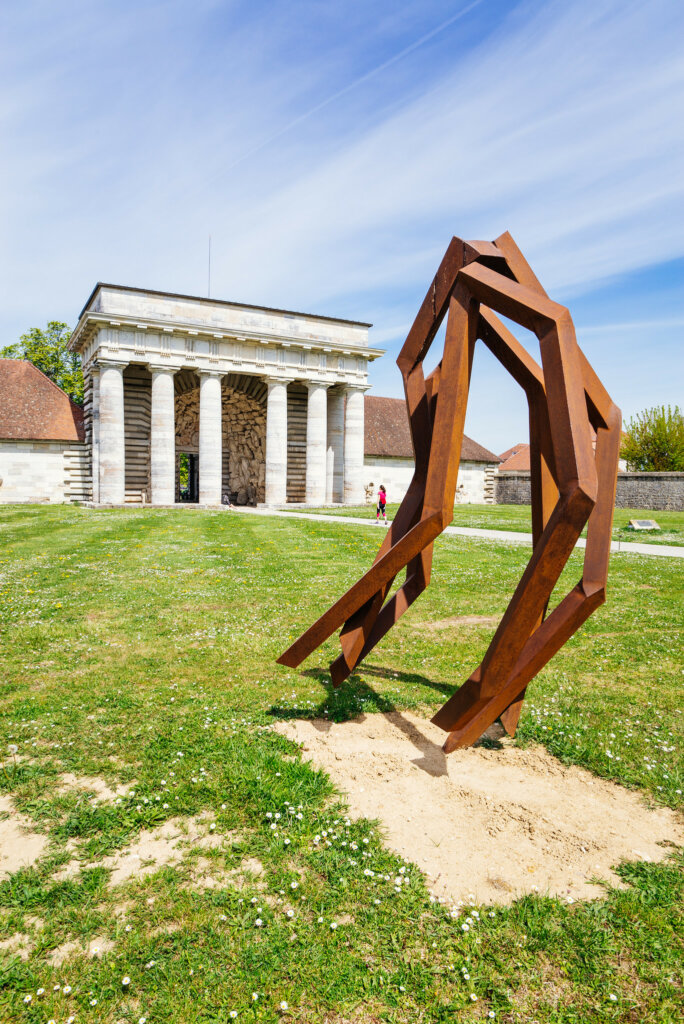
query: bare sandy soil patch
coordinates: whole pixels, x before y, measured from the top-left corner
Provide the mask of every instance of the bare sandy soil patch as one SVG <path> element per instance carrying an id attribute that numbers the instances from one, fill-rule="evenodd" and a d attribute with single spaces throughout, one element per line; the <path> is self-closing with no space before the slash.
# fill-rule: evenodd
<path id="1" fill-rule="evenodd" d="M 136 841 L 128 847 L 102 859 L 99 864 L 111 870 L 109 886 L 116 886 L 132 877 L 141 877 L 154 872 L 162 866 L 180 864 L 184 852 L 190 849 L 206 850 L 220 847 L 227 838 L 233 839 L 234 835 L 228 836 L 209 831 L 206 814 L 187 819 L 171 819 L 156 829 L 142 831 Z"/>
<path id="2" fill-rule="evenodd" d="M 72 955 L 83 953 L 83 948 L 79 942 L 72 940 L 68 940 L 55 948 L 48 954 L 47 959 L 50 964 L 56 967 L 60 966 Z"/>
<path id="3" fill-rule="evenodd" d="M 177 866 L 189 853 L 221 848 L 226 841 L 234 842 L 237 836 L 234 832 L 220 833 L 210 829 L 211 815 L 206 812 L 191 818 L 173 818 L 155 829 L 143 830 L 132 844 L 95 862 L 86 864 L 75 857 L 59 868 L 52 876 L 56 881 L 72 878 L 79 874 L 83 867 L 105 867 L 111 872 L 108 884 L 110 888 L 119 885 L 133 877 L 140 878 L 153 873 L 163 866 Z M 192 862 L 198 876 L 212 865 L 206 858 L 199 857 Z M 77 852 L 72 844 L 70 852 Z M 219 883 L 209 882 L 213 886 Z"/>
<path id="4" fill-rule="evenodd" d="M 262 876 L 264 873 L 262 862 L 255 857 L 246 857 L 240 864 L 239 872 L 246 876 L 250 876 L 252 878 Z"/>
<path id="5" fill-rule="evenodd" d="M 113 800 L 126 796 L 133 784 L 120 784 L 113 789 L 102 779 L 97 777 L 77 776 L 72 773 L 64 773 L 59 777 L 60 785 L 58 792 L 62 793 L 76 790 L 86 793 L 92 794 L 94 803 Z"/>
<path id="6" fill-rule="evenodd" d="M 9 796 L 3 794 L 0 798 L 0 813 L 10 815 L 0 821 L 0 880 L 23 867 L 30 867 L 39 860 L 47 846 L 47 836 L 33 831 L 30 819 L 16 811 Z"/>
<path id="7" fill-rule="evenodd" d="M 641 796 L 574 766 L 567 767 L 540 747 L 521 749 L 507 744 L 500 749 L 472 748 L 445 755 L 441 749 L 445 734 L 429 722 L 410 713 L 371 714 L 339 725 L 322 720 L 280 722 L 275 729 L 302 745 L 306 758 L 325 770 L 346 794 L 352 814 L 379 820 L 391 849 L 415 862 L 427 874 L 433 893 L 454 902 L 474 896 L 480 902 L 509 903 L 526 892 L 537 891 L 572 898 L 598 897 L 604 891 L 592 878 L 620 883 L 612 868 L 624 859 L 663 860 L 670 845 L 684 843 L 684 823 L 670 809 L 648 809 Z"/>
<path id="8" fill-rule="evenodd" d="M 32 947 L 31 937 L 23 933 L 16 933 L 9 937 L 0 941 L 0 952 L 3 951 L 11 955 L 18 954 L 22 961 L 28 961 Z"/>

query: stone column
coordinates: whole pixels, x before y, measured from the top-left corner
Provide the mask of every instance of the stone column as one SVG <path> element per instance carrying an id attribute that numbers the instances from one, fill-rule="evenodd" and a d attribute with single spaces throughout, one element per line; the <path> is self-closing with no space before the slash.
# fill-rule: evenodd
<path id="1" fill-rule="evenodd" d="M 208 371 L 200 370 L 198 375 L 200 379 L 199 410 L 199 504 L 204 505 L 220 505 L 222 485 L 222 456 L 221 373 L 217 371 Z"/>
<path id="2" fill-rule="evenodd" d="M 306 502 L 312 504 L 323 504 L 326 499 L 326 476 L 327 392 L 328 385 L 317 382 L 307 382 L 308 397 L 307 408 L 306 474 Z"/>
<path id="3" fill-rule="evenodd" d="M 101 362 L 100 366 L 99 415 L 99 502 L 109 504 L 125 504 L 125 445 L 123 371 L 127 364 L 122 362 Z"/>
<path id="4" fill-rule="evenodd" d="M 287 385 L 291 381 L 278 378 L 265 378 L 268 387 L 267 406 L 266 435 L 265 504 L 270 505 L 285 504 L 287 495 Z"/>
<path id="5" fill-rule="evenodd" d="M 342 502 L 344 498 L 344 392 L 336 388 L 328 392 L 327 417 L 326 488 L 326 503 L 336 502 Z"/>
<path id="6" fill-rule="evenodd" d="M 346 402 L 344 422 L 344 503 L 349 504 L 364 504 L 363 476 L 364 448 L 364 391 L 367 389 L 348 386 L 346 390 Z"/>
<path id="7" fill-rule="evenodd" d="M 92 500 L 95 504 L 99 503 L 99 468 L 100 464 L 99 455 L 100 431 L 100 368 L 97 364 L 90 368 L 91 386 L 91 472 Z"/>
<path id="8" fill-rule="evenodd" d="M 162 367 L 150 365 L 152 377 L 151 388 L 150 470 L 151 503 L 157 505 L 175 504 L 175 406 L 174 371 L 167 366 Z"/>

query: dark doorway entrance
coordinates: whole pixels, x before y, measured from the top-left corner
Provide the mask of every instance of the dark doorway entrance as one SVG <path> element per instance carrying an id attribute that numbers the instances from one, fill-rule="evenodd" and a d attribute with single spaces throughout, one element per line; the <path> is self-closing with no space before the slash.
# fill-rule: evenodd
<path id="1" fill-rule="evenodd" d="M 179 498 L 179 502 L 197 503 L 199 499 L 198 476 L 198 454 L 181 452 L 178 457 Z"/>

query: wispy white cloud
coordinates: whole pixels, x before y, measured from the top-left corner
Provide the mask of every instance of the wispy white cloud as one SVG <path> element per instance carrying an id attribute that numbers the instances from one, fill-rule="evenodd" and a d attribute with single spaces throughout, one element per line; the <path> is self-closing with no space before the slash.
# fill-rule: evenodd
<path id="1" fill-rule="evenodd" d="M 182 291 L 202 291 L 206 280 L 206 235 L 213 234 L 213 291 L 226 297 L 374 319 L 375 341 L 395 351 L 451 234 L 490 238 L 510 228 L 549 290 L 574 305 L 603 282 L 683 256 L 684 140 L 679 129 L 684 66 L 681 50 L 684 6 L 665 0 L 483 0 L 478 4 L 440 0 L 323 5 L 307 0 L 197 0 L 63 0 L 5 0 L 0 18 L 0 107 L 2 247 L 0 253 L 3 341 L 41 317 L 74 315 L 97 277 Z M 663 321 L 662 336 L 679 325 L 677 310 L 653 311 L 647 298 L 625 316 L 626 323 Z M 582 329 L 588 343 L 639 330 L 617 324 Z M 395 385 L 390 359 L 373 371 L 386 390 Z"/>
<path id="2" fill-rule="evenodd" d="M 672 317 L 672 318 L 596 324 L 597 325 L 582 325 L 577 328 L 584 335 L 597 335 L 614 334 L 624 332 L 637 332 L 642 335 L 646 332 L 657 330 L 673 330 L 684 327 L 684 317 Z"/>
<path id="3" fill-rule="evenodd" d="M 589 17 L 586 4 L 548 4 L 543 13 L 505 29 L 465 59 L 434 88 L 345 148 L 251 208 L 243 226 L 238 222 L 240 261 L 245 270 L 264 241 L 254 222 L 267 225 L 269 250 L 262 272 L 282 280 L 285 251 L 294 276 L 301 271 L 309 252 L 316 256 L 308 278 L 317 294 L 412 283 L 422 262 L 433 262 L 454 226 L 462 233 L 490 236 L 509 226 L 532 256 L 550 289 L 579 289 L 591 281 L 682 254 L 682 236 L 674 209 L 682 210 L 682 137 L 675 129 L 684 68 L 674 31 L 668 39 L 652 30 L 664 5 L 648 4 L 592 3 Z M 432 238 L 434 247 L 425 252 L 425 241 Z M 638 55 L 639 75 L 633 74 Z"/>

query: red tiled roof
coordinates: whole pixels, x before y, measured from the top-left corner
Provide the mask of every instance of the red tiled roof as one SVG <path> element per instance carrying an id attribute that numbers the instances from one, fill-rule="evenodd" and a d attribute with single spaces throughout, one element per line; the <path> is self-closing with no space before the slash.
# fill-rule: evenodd
<path id="1" fill-rule="evenodd" d="M 365 455 L 413 458 L 413 450 L 406 405 L 403 399 L 397 399 L 365 395 Z M 500 458 L 464 434 L 461 461 L 498 463 Z"/>
<path id="2" fill-rule="evenodd" d="M 0 359 L 0 438 L 17 440 L 84 441 L 83 411 L 58 386 L 27 360 L 9 359 Z"/>
<path id="3" fill-rule="evenodd" d="M 500 456 L 502 461 L 499 467 L 499 472 L 512 471 L 530 471 L 530 448 L 528 443 L 521 443 L 510 448 Z"/>

